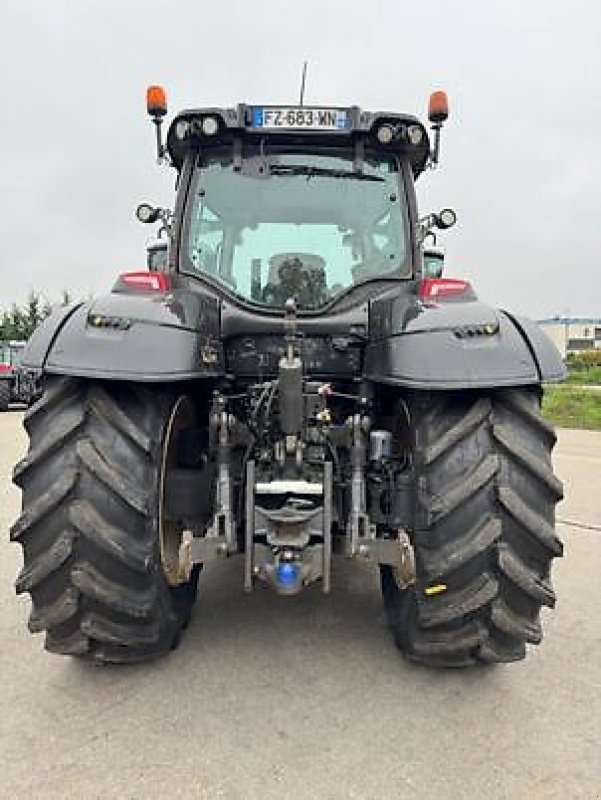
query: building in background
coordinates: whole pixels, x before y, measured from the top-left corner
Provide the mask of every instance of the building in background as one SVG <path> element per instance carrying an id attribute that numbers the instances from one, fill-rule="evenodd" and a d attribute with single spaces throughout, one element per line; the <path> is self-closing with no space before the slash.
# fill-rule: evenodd
<path id="1" fill-rule="evenodd" d="M 541 320 L 537 323 L 554 343 L 564 359 L 570 354 L 575 354 L 594 349 L 601 349 L 601 318 L 575 318 L 558 316 L 553 318 Z"/>

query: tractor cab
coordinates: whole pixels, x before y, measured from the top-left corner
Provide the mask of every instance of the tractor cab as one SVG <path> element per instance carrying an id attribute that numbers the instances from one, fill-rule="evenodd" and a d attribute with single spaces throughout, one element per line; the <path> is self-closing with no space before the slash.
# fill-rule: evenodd
<path id="1" fill-rule="evenodd" d="M 425 127 L 416 117 L 401 114 L 365 112 L 356 107 L 288 107 L 241 104 L 234 108 L 209 108 L 180 112 L 170 125 L 165 146 L 160 129 L 167 105 L 160 87 L 150 87 L 146 104 L 156 127 L 159 160 L 168 159 L 179 173 L 179 198 L 172 233 L 178 244 L 172 270 L 200 281 L 205 287 L 259 312 L 284 312 L 287 299 L 294 298 L 299 315 L 321 313 L 387 288 L 391 281 L 408 280 L 417 274 L 420 254 L 413 182 L 427 166 L 437 160 L 440 128 L 447 115 L 445 94 L 436 92 L 431 98 L 430 117 L 435 133 L 433 150 Z M 157 218 L 149 213 L 147 222 Z"/>
<path id="2" fill-rule="evenodd" d="M 19 365 L 26 343 L 21 341 L 2 341 L 0 344 L 0 370 L 7 372 L 11 371 Z"/>

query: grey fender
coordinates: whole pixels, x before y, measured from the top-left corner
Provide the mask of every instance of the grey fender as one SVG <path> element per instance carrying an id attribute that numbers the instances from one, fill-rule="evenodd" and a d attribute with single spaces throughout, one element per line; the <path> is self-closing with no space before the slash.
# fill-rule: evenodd
<path id="1" fill-rule="evenodd" d="M 64 325 L 68 320 L 83 304 L 78 302 L 55 309 L 35 330 L 29 339 L 21 360 L 22 366 L 36 370 L 40 370 L 44 367 L 49 351 Z"/>
<path id="2" fill-rule="evenodd" d="M 555 347 L 532 321 L 514 317 L 474 300 L 466 302 L 443 302 L 430 306 L 422 304 L 414 297 L 401 296 L 374 303 L 370 316 L 370 342 L 366 348 L 364 373 L 367 380 L 419 389 L 465 389 L 539 384 L 544 381 L 559 381 L 565 377 L 565 368 Z"/>
<path id="3" fill-rule="evenodd" d="M 114 293 L 76 307 L 56 324 L 44 325 L 35 332 L 29 349 L 35 354 L 37 366 L 47 373 L 118 380 L 153 381 L 171 381 L 220 376 L 223 372 L 223 356 L 219 338 L 219 310 L 217 301 L 211 296 L 178 288 L 166 295 Z"/>
<path id="4" fill-rule="evenodd" d="M 542 380 L 549 383 L 563 381 L 567 375 L 567 370 L 558 350 L 550 339 L 539 326 L 532 320 L 503 311 L 503 313 L 509 318 L 520 332 L 530 348 L 537 363 Z"/>

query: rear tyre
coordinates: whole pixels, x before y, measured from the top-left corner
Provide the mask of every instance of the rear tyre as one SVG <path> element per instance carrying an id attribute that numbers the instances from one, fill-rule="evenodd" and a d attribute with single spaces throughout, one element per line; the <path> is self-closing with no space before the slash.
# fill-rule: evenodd
<path id="1" fill-rule="evenodd" d="M 562 485 L 552 471 L 551 452 L 556 438 L 552 427 L 541 418 L 539 390 L 515 389 L 480 395 L 450 394 L 428 395 L 415 403 L 412 410 L 416 508 L 413 536 L 418 575 L 415 586 L 401 592 L 390 567 L 381 567 L 383 600 L 397 645 L 409 660 L 431 666 L 460 667 L 483 663 L 516 661 L 525 657 L 526 645 L 541 643 L 540 606 L 554 606 L 555 596 L 550 580 L 551 559 L 562 554 L 562 545 L 554 530 L 554 506 L 562 496 Z"/>
<path id="2" fill-rule="evenodd" d="M 196 593 L 198 570 L 194 571 L 188 582 L 173 587 L 167 582 L 162 566 L 158 538 L 159 491 L 166 432 L 170 424 L 175 398 L 166 392 L 149 390 L 133 384 L 102 384 L 67 378 L 50 380 L 41 398 L 26 412 L 24 424 L 30 438 L 29 454 L 14 468 L 14 480 L 23 492 L 23 512 L 11 530 L 11 538 L 22 543 L 25 564 L 16 581 L 16 593 L 29 592 L 33 603 L 29 623 L 30 632 L 46 631 L 45 648 L 51 652 L 72 655 L 99 662 L 138 662 L 165 654 L 178 643 L 181 630 L 187 625 Z"/>
<path id="3" fill-rule="evenodd" d="M 11 393 L 10 385 L 8 381 L 4 380 L 0 380 L 0 412 L 4 412 L 8 410 L 10 401 Z"/>

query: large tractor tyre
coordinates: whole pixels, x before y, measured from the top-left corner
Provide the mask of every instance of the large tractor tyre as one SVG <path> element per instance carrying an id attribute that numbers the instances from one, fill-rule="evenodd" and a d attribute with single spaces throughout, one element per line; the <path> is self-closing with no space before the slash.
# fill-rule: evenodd
<path id="1" fill-rule="evenodd" d="M 161 486 L 174 449 L 171 444 L 186 399 L 131 384 L 103 384 L 68 378 L 50 379 L 41 398 L 26 412 L 24 425 L 31 439 L 28 454 L 14 469 L 14 481 L 23 490 L 23 512 L 11 530 L 11 538 L 22 543 L 25 564 L 16 581 L 16 593 L 29 592 L 33 603 L 28 625 L 31 632 L 46 631 L 45 648 L 51 652 L 82 657 L 97 662 L 139 662 L 165 654 L 177 645 L 181 631 L 189 620 L 198 580 L 197 569 L 184 584 L 167 580 L 162 555 Z"/>
<path id="2" fill-rule="evenodd" d="M 0 380 L 0 412 L 4 412 L 8 410 L 11 396 L 11 390 L 10 383 L 6 380 Z"/>
<path id="3" fill-rule="evenodd" d="M 554 532 L 554 509 L 562 494 L 562 485 L 553 472 L 550 455 L 556 438 L 552 427 L 540 417 L 540 391 L 533 389 L 510 389 L 477 396 L 460 393 L 432 394 L 417 400 L 411 407 L 415 493 L 415 524 L 412 536 L 415 551 L 417 579 L 413 587 L 400 590 L 391 567 L 380 568 L 384 603 L 397 646 L 410 661 L 441 667 L 460 667 L 483 663 L 516 661 L 525 657 L 526 643 L 538 644 L 542 637 L 539 613 L 542 605 L 552 607 L 556 599 L 550 580 L 551 559 L 562 554 L 562 544 Z"/>

